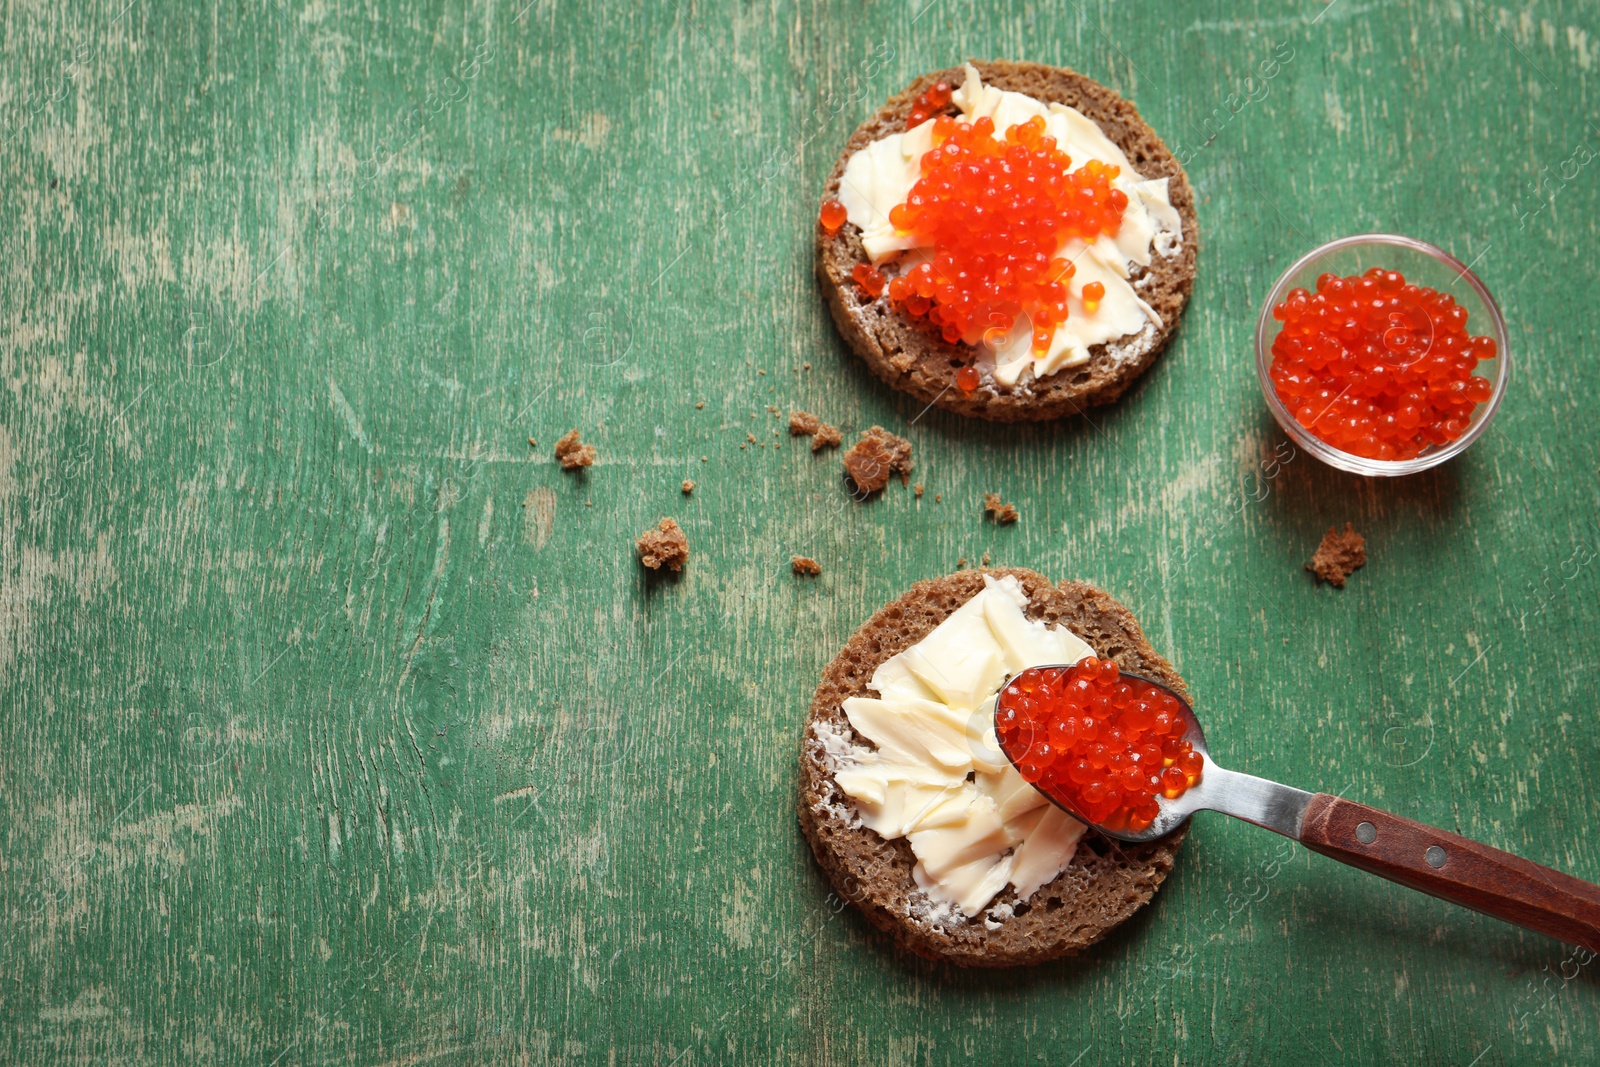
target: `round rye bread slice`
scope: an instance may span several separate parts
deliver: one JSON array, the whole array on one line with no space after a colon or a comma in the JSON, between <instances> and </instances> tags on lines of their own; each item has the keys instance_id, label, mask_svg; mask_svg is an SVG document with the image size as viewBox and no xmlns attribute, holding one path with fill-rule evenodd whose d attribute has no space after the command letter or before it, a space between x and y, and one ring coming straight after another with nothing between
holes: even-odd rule
<instances>
[{"instance_id":1,"label":"round rye bread slice","mask_svg":"<svg viewBox=\"0 0 1600 1067\"><path fill-rule=\"evenodd\" d=\"M1097 124L1147 181L1167 177L1169 199L1182 221L1182 245L1169 257L1152 248L1151 266L1131 268L1137 294L1156 311L1163 323L1148 340L1124 339L1091 347L1089 362L1036 379L1029 368L1012 388L983 373L978 388L969 395L956 386L956 370L974 361L974 347L945 341L929 322L911 318L891 305L886 291L873 300L850 277L854 266L868 261L859 229L848 222L833 236L817 227L817 273L835 323L849 345L883 382L920 400L960 414L1001 422L1037 421L1076 415L1089 407L1113 402L1153 363L1175 331L1194 284L1198 238L1194 191L1177 159L1131 103L1107 87L1071 70L1030 63L973 61L985 84L1073 107ZM857 151L903 128L917 96L941 80L957 88L965 78L962 67L922 75L852 133L827 181L823 199L837 198L847 160ZM952 104L945 113L959 114Z\"/></svg>"},{"instance_id":2,"label":"round rye bread slice","mask_svg":"<svg viewBox=\"0 0 1600 1067\"><path fill-rule=\"evenodd\" d=\"M853 902L876 927L919 956L977 968L1033 964L1076 954L1096 942L1148 902L1170 872L1188 824L1154 842L1130 845L1088 830L1066 869L1023 902L1009 885L978 915L968 918L959 909L938 907L913 881L914 853L905 838L888 840L860 823L852 800L836 784L827 747L817 727L871 748L871 742L855 734L841 706L846 698L872 695L866 686L880 664L914 644L984 588L983 575L1015 577L1030 600L1025 613L1031 619L1068 627L1104 657L1115 659L1121 668L1165 683L1187 697L1186 685L1172 666L1149 645L1132 614L1109 595L1085 583L1068 581L1054 587L1044 576L1026 569L985 569L920 582L861 626L824 672L813 699L802 742L799 820L819 863L840 896Z\"/></svg>"}]
</instances>

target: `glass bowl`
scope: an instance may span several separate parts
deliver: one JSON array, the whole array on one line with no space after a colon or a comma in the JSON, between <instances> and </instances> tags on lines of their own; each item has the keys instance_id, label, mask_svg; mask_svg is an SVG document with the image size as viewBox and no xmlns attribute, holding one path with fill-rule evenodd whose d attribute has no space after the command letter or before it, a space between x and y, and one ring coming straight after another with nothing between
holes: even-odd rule
<instances>
[{"instance_id":1,"label":"glass bowl","mask_svg":"<svg viewBox=\"0 0 1600 1067\"><path fill-rule=\"evenodd\" d=\"M1263 395L1276 421L1298 447L1329 465L1345 471L1372 476L1396 476L1418 472L1442 464L1463 451L1483 434L1500 404L1508 383L1510 354L1505 323L1491 294L1470 269L1445 251L1424 242L1397 235L1373 233L1347 237L1324 244L1297 260L1278 280L1261 308L1256 331L1256 366ZM1280 400L1271 381L1272 343L1282 328L1272 312L1296 286L1315 292L1317 276L1330 272L1342 277L1360 274L1374 266L1401 272L1407 282L1449 294L1468 312L1466 331L1473 336L1489 336L1496 342L1498 357L1480 362L1474 376L1487 378L1492 386L1492 396L1474 409L1467 429L1460 437L1442 446L1431 446L1412 460L1377 460L1346 453L1319 439L1302 426Z\"/></svg>"}]
</instances>

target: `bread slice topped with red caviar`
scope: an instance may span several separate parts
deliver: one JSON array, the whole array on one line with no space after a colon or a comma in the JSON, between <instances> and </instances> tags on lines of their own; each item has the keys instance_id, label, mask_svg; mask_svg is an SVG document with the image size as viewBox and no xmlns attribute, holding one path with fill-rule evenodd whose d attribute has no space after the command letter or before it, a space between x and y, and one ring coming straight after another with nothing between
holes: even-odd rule
<instances>
[{"instance_id":1,"label":"bread slice topped with red caviar","mask_svg":"<svg viewBox=\"0 0 1600 1067\"><path fill-rule=\"evenodd\" d=\"M1108 88L1071 70L1029 63L976 62L923 75L853 133L826 183L817 229L817 269L833 318L850 347L888 384L919 399L965 415L1006 422L1060 418L1115 399L1156 359L1174 333L1193 287L1198 237L1193 190L1176 158L1130 103Z\"/></svg>"},{"instance_id":2,"label":"bread slice topped with red caviar","mask_svg":"<svg viewBox=\"0 0 1600 1067\"><path fill-rule=\"evenodd\" d=\"M1088 830L1025 781L999 750L993 722L995 698L1010 677L1027 667L1099 657L1188 694L1176 670L1151 647L1129 610L1095 587L1071 581L1056 585L1030 569L964 571L918 584L867 620L825 670L812 702L802 742L799 820L817 858L839 895L855 904L873 924L916 955L978 968L1032 964L1075 954L1098 941L1148 902L1170 872L1187 827L1151 843L1125 844Z\"/></svg>"}]
</instances>

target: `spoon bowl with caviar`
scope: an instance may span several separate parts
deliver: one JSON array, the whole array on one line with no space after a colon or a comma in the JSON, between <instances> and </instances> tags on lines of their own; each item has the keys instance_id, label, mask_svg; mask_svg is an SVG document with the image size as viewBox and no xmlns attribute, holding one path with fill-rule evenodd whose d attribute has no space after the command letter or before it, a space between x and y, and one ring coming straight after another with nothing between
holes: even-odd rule
<instances>
[{"instance_id":1,"label":"spoon bowl with caviar","mask_svg":"<svg viewBox=\"0 0 1600 1067\"><path fill-rule=\"evenodd\" d=\"M1469 839L1331 794L1310 792L1224 768L1211 759L1201 726L1188 702L1166 685L1121 671L1115 661L1088 657L1076 664L1032 667L1010 678L995 703L995 727L1000 749L1025 779L1058 806L1108 837L1131 842L1149 841L1169 833L1199 810L1219 811L1299 841L1309 849L1388 880L1595 951L1600 951L1600 887Z\"/></svg>"}]
</instances>

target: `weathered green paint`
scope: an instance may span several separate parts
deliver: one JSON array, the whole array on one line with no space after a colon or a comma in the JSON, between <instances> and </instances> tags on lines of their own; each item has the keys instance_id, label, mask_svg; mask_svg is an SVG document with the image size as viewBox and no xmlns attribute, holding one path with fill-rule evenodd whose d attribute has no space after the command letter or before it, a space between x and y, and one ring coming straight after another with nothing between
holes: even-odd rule
<instances>
[{"instance_id":1,"label":"weathered green paint","mask_svg":"<svg viewBox=\"0 0 1600 1067\"><path fill-rule=\"evenodd\" d=\"M0 1060L13 1063L1160 1063L1593 1062L1600 1031L1596 978L1560 945L1376 881L1219 818L1202 820L1156 905L1086 960L1014 974L955 974L898 957L851 912L835 915L792 816L798 729L816 675L854 626L913 581L982 557L1097 582L1131 605L1194 686L1219 755L1240 768L1365 799L1600 880L1596 626L1600 619L1595 255L1600 201L1595 83L1600 11L1593 2L1398 4L985 3L533 5L102 2L8 4L0 14L0 373ZM839 345L811 280L814 193L850 127L913 74L975 54L1072 65L1124 91L1189 162L1204 233L1200 280L1180 338L1144 383L1093 421L1013 429L960 422L881 389ZM1395 483L1362 481L1283 454L1250 369L1256 304L1291 257L1330 237L1377 228L1417 235L1469 259L1501 300L1514 337L1512 391L1491 434L1448 468ZM796 447L767 406L908 433L928 495L849 501L834 457ZM1324 528L1350 519L1369 536L1371 562L1342 593L1314 586L1302 567ZM695 555L681 582L644 580L630 538L664 514L684 523ZM582 478L558 470L549 445L576 425L601 453ZM1022 508L1014 528L982 521L986 490ZM796 551L824 563L815 582L787 573Z\"/></svg>"}]
</instances>

